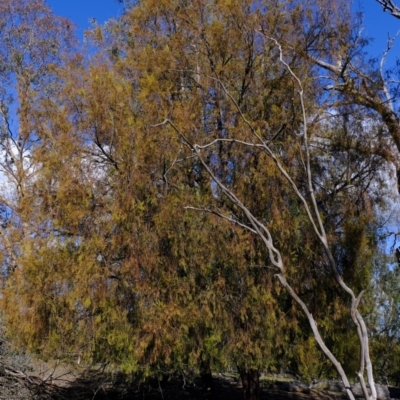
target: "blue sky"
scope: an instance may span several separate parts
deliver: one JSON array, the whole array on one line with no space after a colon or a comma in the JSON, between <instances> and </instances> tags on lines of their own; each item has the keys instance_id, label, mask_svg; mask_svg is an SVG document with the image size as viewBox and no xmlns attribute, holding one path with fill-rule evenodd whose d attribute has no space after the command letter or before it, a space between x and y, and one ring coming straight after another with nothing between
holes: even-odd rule
<instances>
[{"instance_id":1,"label":"blue sky","mask_svg":"<svg viewBox=\"0 0 400 400\"><path fill-rule=\"evenodd\" d=\"M396 19L387 12L383 12L382 6L375 0L362 0L354 2L354 9L359 8L360 3L364 14L364 34L369 37L373 37L374 41L371 47L371 52L373 56L378 56L382 54L387 44L388 32L393 38L400 29L400 19ZM400 35L399 35L391 52L390 60L400 56ZM400 1L398 0L396 2L400 7Z\"/></svg>"},{"instance_id":2,"label":"blue sky","mask_svg":"<svg viewBox=\"0 0 400 400\"><path fill-rule=\"evenodd\" d=\"M82 39L84 30L88 28L90 19L95 18L100 23L102 23L108 19L114 17L121 15L123 6L115 0L46 0L47 5L50 6L55 14L66 17L73 21L77 28L78 37Z\"/></svg>"}]
</instances>

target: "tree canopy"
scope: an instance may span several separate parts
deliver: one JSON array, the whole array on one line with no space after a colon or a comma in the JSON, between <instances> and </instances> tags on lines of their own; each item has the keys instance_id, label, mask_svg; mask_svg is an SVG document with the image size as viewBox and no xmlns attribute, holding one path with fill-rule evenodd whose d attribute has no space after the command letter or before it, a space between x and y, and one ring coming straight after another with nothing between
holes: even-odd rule
<instances>
[{"instance_id":1,"label":"tree canopy","mask_svg":"<svg viewBox=\"0 0 400 400\"><path fill-rule=\"evenodd\" d=\"M382 61L369 59L366 49L369 39L362 36L361 23L345 0L282 1L218 0L209 1L149 0L126 5L123 15L101 26L96 24L86 33L87 47L79 48L68 21L53 15L42 0L14 0L1 3L0 102L1 132L0 172L5 176L0 195L1 213L0 235L2 283L1 307L5 328L16 344L42 356L101 363L143 378L196 369L211 386L211 372L235 367L242 378L246 399L257 399L260 372L289 372L307 378L340 376L350 399L355 399L348 382L359 379L365 399L376 400L375 377L398 380L398 368L387 354L400 354L398 316L398 269L381 239L385 216L393 211L399 195L393 187L399 175L400 133L397 70L384 72ZM379 2L395 15L393 2Z\"/></svg>"}]
</instances>

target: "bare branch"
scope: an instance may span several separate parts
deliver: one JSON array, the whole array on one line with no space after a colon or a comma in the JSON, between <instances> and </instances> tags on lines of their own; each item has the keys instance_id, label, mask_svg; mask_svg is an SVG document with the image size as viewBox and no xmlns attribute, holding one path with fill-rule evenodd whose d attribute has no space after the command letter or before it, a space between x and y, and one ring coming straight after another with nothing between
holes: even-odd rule
<instances>
[{"instance_id":1,"label":"bare branch","mask_svg":"<svg viewBox=\"0 0 400 400\"><path fill-rule=\"evenodd\" d=\"M245 117L240 107L225 86L220 80L216 78L211 78L218 81L225 93L233 103L237 109L241 118L246 124L249 128L254 136L261 142L263 150L269 155L276 165L281 173L290 184L298 197L302 202L305 208L306 212L315 232L320 239L322 238L321 233L319 230L311 211L311 210L306 200L299 190L297 186L284 167L271 149L266 142L260 136L249 121ZM317 218L320 216L317 214Z\"/></svg>"},{"instance_id":2,"label":"bare branch","mask_svg":"<svg viewBox=\"0 0 400 400\"><path fill-rule=\"evenodd\" d=\"M187 138L171 120L165 119L163 122L152 126L157 127L164 125L170 125L186 145L197 155L199 160L209 175L221 190L227 197L231 201L239 207L244 213L253 227L258 236L260 237L268 249L271 263L281 271L283 272L284 267L280 252L275 247L273 243L272 237L267 227L260 222L240 200L237 196L218 179L200 154L200 149L195 145L190 142Z\"/></svg>"},{"instance_id":3,"label":"bare branch","mask_svg":"<svg viewBox=\"0 0 400 400\"><path fill-rule=\"evenodd\" d=\"M288 64L284 61L282 48L276 39L266 37L273 41L279 50L280 57L280 61L287 69L291 75L296 81L298 85L299 89L299 94L301 105L302 112L303 116L303 139L305 148L306 162L306 170L308 181L308 188L310 195L314 211L315 216L319 227L318 235L325 248L328 246L325 230L319 211L315 197L313 187L311 170L310 155L308 141L308 128L306 111L305 109L303 93L304 93L303 87L301 81Z\"/></svg>"},{"instance_id":4,"label":"bare branch","mask_svg":"<svg viewBox=\"0 0 400 400\"><path fill-rule=\"evenodd\" d=\"M384 12L388 11L390 14L396 18L400 19L400 7L396 6L392 0L376 0L378 3L382 5Z\"/></svg>"},{"instance_id":5,"label":"bare branch","mask_svg":"<svg viewBox=\"0 0 400 400\"><path fill-rule=\"evenodd\" d=\"M327 85L324 89L329 90L339 91L348 95L354 103L368 108L373 110L380 115L390 134L397 149L397 154L389 157L393 160L398 160L398 153L400 153L400 120L393 107L391 96L387 87L388 83L383 76L383 66L387 53L393 44L389 41L387 50L383 55L380 66L380 79L376 82L371 80L371 77L351 65L351 69L353 77L348 74L341 72L337 67L310 54L308 56L316 65L332 73L332 78L335 82L331 85ZM399 161L394 161L397 169L400 168ZM382 4L389 3L394 4L391 2L377 0Z\"/></svg>"},{"instance_id":6,"label":"bare branch","mask_svg":"<svg viewBox=\"0 0 400 400\"><path fill-rule=\"evenodd\" d=\"M249 226L231 217L229 217L216 210L209 209L205 208L199 208L191 206L186 206L185 209L199 211L204 212L215 215L230 222L243 228L257 235L257 231L252 228Z\"/></svg>"},{"instance_id":7,"label":"bare branch","mask_svg":"<svg viewBox=\"0 0 400 400\"><path fill-rule=\"evenodd\" d=\"M380 73L382 81L383 89L386 99L386 100L389 105L390 109L394 112L393 102L388 89L386 80L385 80L383 71L383 67L386 61L387 56L389 52L393 46L396 38L399 34L400 30L399 30L394 37L390 37L390 35L388 35L387 47L384 52L381 59L380 64Z\"/></svg>"},{"instance_id":8,"label":"bare branch","mask_svg":"<svg viewBox=\"0 0 400 400\"><path fill-rule=\"evenodd\" d=\"M340 363L332 353L326 345L321 336L315 320L312 315L309 311L307 306L300 298L295 292L286 279L282 274L278 274L277 276L280 281L282 285L296 302L300 306L307 317L311 328L313 332L314 337L321 349L328 358L332 363L338 372L341 378L345 388L347 394L350 400L355 400L354 395L351 390L350 383L344 370Z\"/></svg>"}]
</instances>

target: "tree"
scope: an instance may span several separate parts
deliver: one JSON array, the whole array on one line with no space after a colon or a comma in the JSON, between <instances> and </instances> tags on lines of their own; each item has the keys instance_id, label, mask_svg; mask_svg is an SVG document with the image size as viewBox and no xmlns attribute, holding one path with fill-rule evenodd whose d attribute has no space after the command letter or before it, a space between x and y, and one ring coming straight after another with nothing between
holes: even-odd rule
<instances>
[{"instance_id":1,"label":"tree","mask_svg":"<svg viewBox=\"0 0 400 400\"><path fill-rule=\"evenodd\" d=\"M31 184L38 166L33 163L30 156L37 142L36 128L32 123L31 116L40 97L51 94L55 84L52 66L61 61L61 54L67 54L74 42L73 34L70 28L71 24L65 19L54 16L42 0L32 1L18 0L16 1L3 1L0 6L1 17L1 30L0 75L1 79L0 100L1 137L0 142L1 153L0 170L2 177L2 185L0 198L1 208L1 244L4 254L2 265L2 276L8 278L18 266L17 258L20 253L22 239L30 234L29 221L25 220L21 212L23 205L31 202L26 193Z\"/></svg>"},{"instance_id":2,"label":"tree","mask_svg":"<svg viewBox=\"0 0 400 400\"><path fill-rule=\"evenodd\" d=\"M290 361L294 369L308 375L314 373L302 354L312 354L318 364L320 359L299 315L301 309L319 345L341 377L350 400L354 398L347 376L357 368L365 399L376 399L367 330L361 311L371 311L364 289L369 284L377 244L375 203L384 196L382 170L394 157L384 146L392 140L379 124L365 127L365 106L386 92L380 85L372 98L353 68L363 43L352 23L346 1L197 1L148 1L131 6L120 20L108 23L105 28L97 26L87 35L98 47L98 53L90 59L76 53L62 63L45 59L47 97L32 91L21 109L29 110L28 132L32 141L28 156L37 169L19 199L15 233L3 236L13 245L16 268L8 280L3 299L9 332L23 345L46 356L56 355L107 363L145 377L197 367L209 380L211 369L234 363L243 379L246 399L257 399L260 370L282 368L282 359ZM387 125L393 119L387 104L379 100L372 109L381 111ZM284 348L286 337L295 338L299 356ZM360 362L354 367L354 350L361 353ZM21 235L18 223L24 224L30 231ZM364 75L378 79L372 67ZM366 391L365 368L371 395ZM355 90L357 84L363 87L359 96Z\"/></svg>"},{"instance_id":3,"label":"tree","mask_svg":"<svg viewBox=\"0 0 400 400\"><path fill-rule=\"evenodd\" d=\"M386 261L378 270L379 276L376 293L375 303L377 304L376 311L374 329L371 336L372 346L372 352L375 369L386 383L398 386L399 382L399 376L398 361L400 353L399 340L399 327L398 322L399 306L400 302L398 297L399 281L399 266L392 263L389 256Z\"/></svg>"},{"instance_id":4,"label":"tree","mask_svg":"<svg viewBox=\"0 0 400 400\"><path fill-rule=\"evenodd\" d=\"M400 122L397 108L398 94L398 66L385 68L386 59L393 46L395 38L389 38L387 46L380 60L366 60L367 56L364 51L364 47L367 42L361 38L361 27L355 27L354 31L341 46L335 49L336 54L332 51L317 51L309 52L308 56L315 62L316 66L327 73L326 90L332 93L336 103L352 104L361 109L369 125L374 127L374 134L369 132L365 139L366 146L354 143L359 153L373 153L387 161L385 171L387 181L393 183L397 190L386 194L387 199L392 199L392 205L388 206L391 213L398 203L399 161L400 141L399 143ZM389 371L395 370L396 361L392 364L388 361L394 359L393 355L397 352L399 327L393 324L392 314L397 312L398 303L390 288L397 280L396 269L391 266L391 262L386 258L376 274L382 279L376 281L377 292L375 300L379 305L378 310L378 320L373 330L374 351L377 369L382 371L382 375L393 379L395 373ZM398 16L398 7L391 1L377 1L384 7L384 11L389 11L394 17ZM384 234L385 238L392 237L396 242L397 230L391 227L389 232ZM382 349L382 343L386 343L386 348L392 349L390 357L383 356ZM342 64L340 68L332 63L334 57L342 59Z\"/></svg>"},{"instance_id":5,"label":"tree","mask_svg":"<svg viewBox=\"0 0 400 400\"><path fill-rule=\"evenodd\" d=\"M199 168L199 163L190 157L181 159L182 145L172 138L160 140L143 121L153 119L157 109L145 107L148 94L153 90L151 80L133 80L126 65L118 60L118 52L110 51L110 58L100 55L88 67L80 56L69 57L65 66L53 66L54 79L51 96L39 97L35 108L30 110L31 125L35 128L35 145L31 149L30 159L38 168L25 193L30 202L20 203L20 219L29 226L29 234L23 236L23 249L15 255L18 267L9 280L3 298L9 332L19 344L42 355L84 359L115 364L129 372L153 375L165 367L179 370L191 365L199 365L206 373L212 365L235 361L243 371L242 375L258 376L259 369L275 362L270 350L276 345L272 336L278 337L269 275L256 270L251 275L246 272L258 259L257 251L243 250L241 242L250 240L231 228L206 219L190 217L178 223L172 216L192 198L198 200L202 190L206 194L208 184ZM228 237L232 240L232 250L223 257L219 252L221 240ZM257 301L260 314L271 316L252 326L248 321L257 319L252 306ZM210 241L211 231L220 239ZM223 345L233 350L222 353ZM181 248L181 239L185 238L185 248ZM269 341L262 339L268 330ZM16 246L21 242L10 237ZM240 291L239 300L233 296Z\"/></svg>"},{"instance_id":6,"label":"tree","mask_svg":"<svg viewBox=\"0 0 400 400\"><path fill-rule=\"evenodd\" d=\"M214 14L204 17L205 8L198 11L203 17L200 32L186 35L191 38L191 46L196 56L180 58L178 62L171 58L171 52L178 59L178 49L171 50L176 37L173 28L168 31L169 21L172 27L180 27L191 18L165 20L161 18L156 20L157 25L152 25L152 32L160 32L162 37L152 42L164 49L163 59L167 59L170 63L160 75L168 82L169 74L180 74L181 92L179 104L172 102L173 95L161 97L163 81L159 79L156 89L160 103L159 114L165 115L161 122L153 125L155 129L163 129L166 135L174 132L198 159L211 178L214 197L219 206L201 207L203 211L215 214L250 231L259 237L269 251L270 265L278 271L277 275L282 285L306 314L318 344L335 366L343 381L349 396L353 397L346 374L340 363L326 346L308 305L299 297L288 279L290 261L278 240L280 231L275 232L271 213L267 219L254 211L234 185L220 171L221 167L229 168L229 162L240 165L247 165L247 159L255 153L261 152L272 161L289 189L293 190L305 219L315 234L321 250L319 254L325 265L329 266L338 286L350 297L351 305L349 312L357 331L361 354L360 367L358 375L366 398L370 398L364 379L365 365L372 398L376 398L376 394L369 351L367 327L358 309L364 291L357 294L342 280L346 270L341 268L341 261L330 242L337 235L345 241L347 231L356 221L358 211L344 200L336 218L336 231L330 232L320 207L323 190L315 190L316 185L325 186L314 174L315 153L310 150L324 139L318 132L325 128L317 117L328 110L321 105L318 91L307 76L313 76L312 69L306 69L307 65L298 64L295 44L287 45L297 34L284 24L286 29L277 30L276 26L288 17L282 10L289 11L282 5L275 10L272 4L268 11L269 23L256 19L249 4L227 4L209 5ZM292 113L289 125L285 125L286 143L291 145L292 153L277 139L280 129L270 130L276 134L268 136L268 128L273 125L273 118L266 119L270 126L261 126L265 116L259 117L257 102L266 97L246 99L246 94L269 86L260 83L266 74L272 80L283 72L292 94L283 106ZM231 28L229 16L244 15L246 22L241 25L242 38L250 42L251 55L246 66L252 66L258 61L257 68L243 68L245 72L244 79L238 79L241 63L246 61L246 51L238 45L240 41L236 38L232 43L221 34ZM295 3L287 4L294 9L290 15L294 22L307 20L299 26L314 28L325 21L322 17L337 10L320 1L318 11L314 14L309 10L297 8ZM364 185L353 189L349 182L357 176L347 170L348 178L339 185L340 191L346 190L348 196L365 210L371 207ZM343 20L338 19L326 28L326 34L334 29L344 35L350 31ZM197 108L197 104L204 104L203 109L211 114L216 109L216 121ZM353 155L348 152L347 164L353 162ZM306 37L312 44L312 30ZM376 167L369 171L367 176L376 173ZM193 62L203 56L205 62ZM282 115L272 108L272 115ZM263 68L264 64L269 66L268 74ZM182 119L181 115L190 115L190 119ZM259 8L258 15L263 15L264 10ZM207 124L211 119L211 127L207 130ZM205 97L203 101L196 90ZM224 159L227 154L234 159ZM333 193L339 188L334 184ZM162 68L158 62L156 68ZM188 7L183 11L188 14Z\"/></svg>"}]
</instances>

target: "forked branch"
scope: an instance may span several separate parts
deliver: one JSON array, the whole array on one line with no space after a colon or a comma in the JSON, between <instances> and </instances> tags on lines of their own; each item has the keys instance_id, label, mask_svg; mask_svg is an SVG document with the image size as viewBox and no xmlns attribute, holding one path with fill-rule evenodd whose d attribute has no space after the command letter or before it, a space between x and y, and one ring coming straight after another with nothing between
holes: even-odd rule
<instances>
[{"instance_id":1,"label":"forked branch","mask_svg":"<svg viewBox=\"0 0 400 400\"><path fill-rule=\"evenodd\" d=\"M385 12L387 11L393 16L396 18L400 19L400 7L396 5L395 4L392 0L376 0L378 3L382 5L383 9Z\"/></svg>"}]
</instances>

